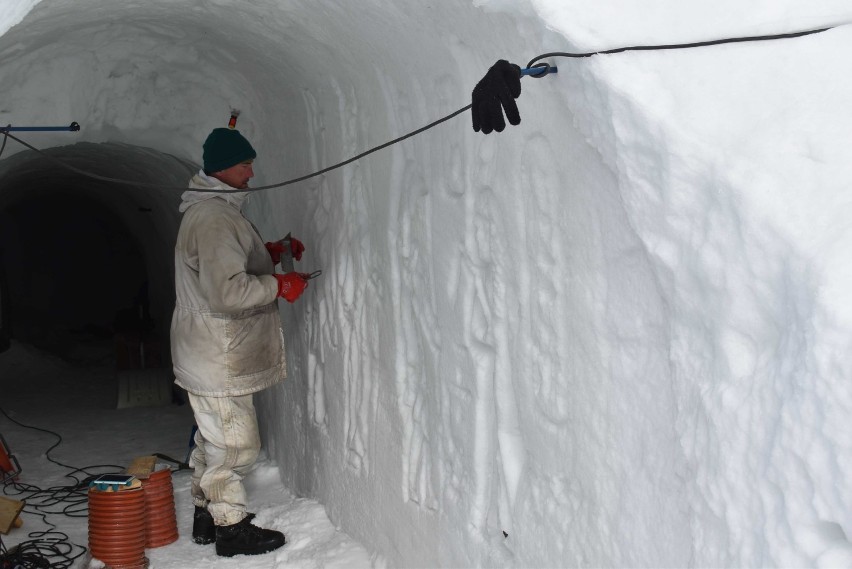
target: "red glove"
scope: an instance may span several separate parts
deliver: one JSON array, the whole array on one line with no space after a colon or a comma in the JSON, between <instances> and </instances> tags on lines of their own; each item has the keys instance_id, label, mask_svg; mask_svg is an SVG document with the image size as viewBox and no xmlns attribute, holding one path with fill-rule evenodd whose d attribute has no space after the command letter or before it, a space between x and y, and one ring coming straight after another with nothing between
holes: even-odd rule
<instances>
[{"instance_id":1,"label":"red glove","mask_svg":"<svg viewBox=\"0 0 852 569\"><path fill-rule=\"evenodd\" d=\"M272 260L273 264L278 264L280 261L280 254L286 251L285 245L280 241L275 242L269 242L265 243L265 247L269 253Z\"/></svg>"},{"instance_id":2,"label":"red glove","mask_svg":"<svg viewBox=\"0 0 852 569\"><path fill-rule=\"evenodd\" d=\"M293 257L296 261L300 261L302 254L305 250L305 247L302 242L297 239L291 237L290 240L291 253Z\"/></svg>"},{"instance_id":3,"label":"red glove","mask_svg":"<svg viewBox=\"0 0 852 569\"><path fill-rule=\"evenodd\" d=\"M275 274L278 284L278 292L277 296L283 298L292 304L303 293L308 284L307 275L303 273L291 272L284 274Z\"/></svg>"},{"instance_id":4,"label":"red glove","mask_svg":"<svg viewBox=\"0 0 852 569\"><path fill-rule=\"evenodd\" d=\"M283 240L279 241L265 243L265 246L271 257L274 265L280 263L280 255L287 250ZM305 250L305 247L301 241L291 237L290 240L290 251L293 257L296 261L300 261L302 254Z\"/></svg>"}]
</instances>

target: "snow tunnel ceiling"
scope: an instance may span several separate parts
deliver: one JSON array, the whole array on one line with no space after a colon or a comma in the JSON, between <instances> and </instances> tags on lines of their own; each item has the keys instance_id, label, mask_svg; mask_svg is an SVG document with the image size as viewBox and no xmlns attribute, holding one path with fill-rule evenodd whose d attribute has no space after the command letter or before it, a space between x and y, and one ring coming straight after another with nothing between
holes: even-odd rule
<instances>
[{"instance_id":1,"label":"snow tunnel ceiling","mask_svg":"<svg viewBox=\"0 0 852 569\"><path fill-rule=\"evenodd\" d=\"M535 27L531 37L547 36L538 20L488 12L467 3L446 7L413 1L356 3L261 0L249 2L152 0L144 2L105 2L101 0L42 0L15 26L0 37L1 100L0 121L5 124L67 124L77 120L83 129L73 139L93 142L116 141L153 148L191 160L199 160L200 142L213 126L225 126L231 108L243 110L238 127L257 142L260 162L282 163L288 174L305 174L311 165L296 163L299 148L310 142L314 116L341 112L331 120L369 121L371 136L362 146L379 143L403 133L385 128L388 116L400 109L386 109L381 116L364 116L360 108L379 99L396 100L415 108L407 131L439 117L437 110L417 114L416 109L430 104L446 113L465 105L476 78L498 56L521 59L531 53L523 35ZM68 136L39 137L40 147L68 144ZM268 168L260 173L260 182L279 181L261 178L272 175Z\"/></svg>"},{"instance_id":2,"label":"snow tunnel ceiling","mask_svg":"<svg viewBox=\"0 0 852 569\"><path fill-rule=\"evenodd\" d=\"M0 123L18 126L81 124L80 132L19 133L24 140L79 169L112 178L183 187L193 166L200 162L202 141L212 128L225 125L233 107L242 110L238 126L259 151L254 186L272 183L311 172L420 126L466 104L475 77L499 54L529 53L529 47L521 47L523 27L537 26L533 37L545 36L537 20L484 11L471 4L447 7L412 1L392 4L257 0L251 2L150 0L143 2L105 2L101 0L40 0L20 22L0 37ZM71 203L87 203L113 217L139 245L149 272L163 277L152 293L164 316L171 310L170 255L179 218L175 208L181 192L112 184L75 174L9 140L0 162L0 209L32 199L57 199L75 195ZM375 160L383 177L390 170L386 155ZM462 117L457 132L472 136ZM36 217L26 227L38 226Z\"/></svg>"}]
</instances>

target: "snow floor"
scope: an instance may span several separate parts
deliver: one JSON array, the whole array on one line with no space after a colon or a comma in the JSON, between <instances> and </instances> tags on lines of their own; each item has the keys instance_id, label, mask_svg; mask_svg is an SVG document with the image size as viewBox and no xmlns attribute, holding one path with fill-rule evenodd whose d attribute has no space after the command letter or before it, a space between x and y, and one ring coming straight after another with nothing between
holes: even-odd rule
<instances>
[{"instance_id":1,"label":"snow floor","mask_svg":"<svg viewBox=\"0 0 852 569\"><path fill-rule=\"evenodd\" d=\"M0 406L12 419L26 425L56 432L63 437L61 443L50 452L50 457L59 462L77 467L99 464L127 465L136 456L159 453L181 460L185 459L193 421L189 404L141 408L116 409L117 383L110 352L112 345L82 342L66 355L74 363L15 342L10 350L0 355ZM256 512L256 524L284 531L289 543L279 550L261 556L222 558L217 556L213 545L201 546L191 542L192 508L189 490L190 474L186 470L173 473L179 534L178 542L147 551L151 569L236 567L245 568L318 568L383 566L384 562L335 527L329 519L322 504L292 495L281 483L277 468L263 457L246 479L251 511ZM45 488L72 484L67 469L50 462L44 454L58 439L45 432L21 427L0 413L0 432L22 466L19 482ZM87 518L52 514L46 520L76 544L87 545ZM0 537L7 548L32 538L29 533L50 529L40 515L24 511L24 526ZM81 554L71 567L98 566ZM117 470L113 468L90 469L93 474ZM72 555L82 553L78 547Z\"/></svg>"}]
</instances>

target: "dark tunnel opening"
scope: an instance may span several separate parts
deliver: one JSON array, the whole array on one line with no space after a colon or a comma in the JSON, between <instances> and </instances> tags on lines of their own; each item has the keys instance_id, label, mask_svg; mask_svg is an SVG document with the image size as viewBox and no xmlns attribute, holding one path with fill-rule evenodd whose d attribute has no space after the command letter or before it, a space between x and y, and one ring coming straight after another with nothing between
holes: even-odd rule
<instances>
[{"instance_id":1,"label":"dark tunnel opening","mask_svg":"<svg viewBox=\"0 0 852 569\"><path fill-rule=\"evenodd\" d=\"M5 284L11 301L8 311L9 336L74 361L86 339L105 338L130 327L152 327L148 294L148 277L143 254L134 236L102 205L93 199L60 191L55 194L22 200L0 213L0 239L3 249Z\"/></svg>"},{"instance_id":2,"label":"dark tunnel opening","mask_svg":"<svg viewBox=\"0 0 852 569\"><path fill-rule=\"evenodd\" d=\"M169 155L131 145L82 143L48 150L48 157L31 152L19 154L0 162L0 349L18 341L76 364L113 366L117 369L170 368L168 328L174 303L173 282L173 246L179 220L180 193L172 188L184 186L195 166ZM91 173L112 178L160 184L172 190L115 184L68 172L56 159Z\"/></svg>"}]
</instances>

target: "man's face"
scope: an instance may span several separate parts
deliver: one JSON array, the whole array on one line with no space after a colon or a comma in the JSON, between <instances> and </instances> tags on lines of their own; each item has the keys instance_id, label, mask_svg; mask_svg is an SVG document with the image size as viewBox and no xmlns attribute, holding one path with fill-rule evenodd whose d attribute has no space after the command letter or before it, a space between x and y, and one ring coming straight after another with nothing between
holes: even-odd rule
<instances>
[{"instance_id":1,"label":"man's face","mask_svg":"<svg viewBox=\"0 0 852 569\"><path fill-rule=\"evenodd\" d=\"M223 170L212 173L212 176L234 188L240 189L244 189L248 188L248 182L254 176L253 171L252 160L248 160Z\"/></svg>"}]
</instances>

